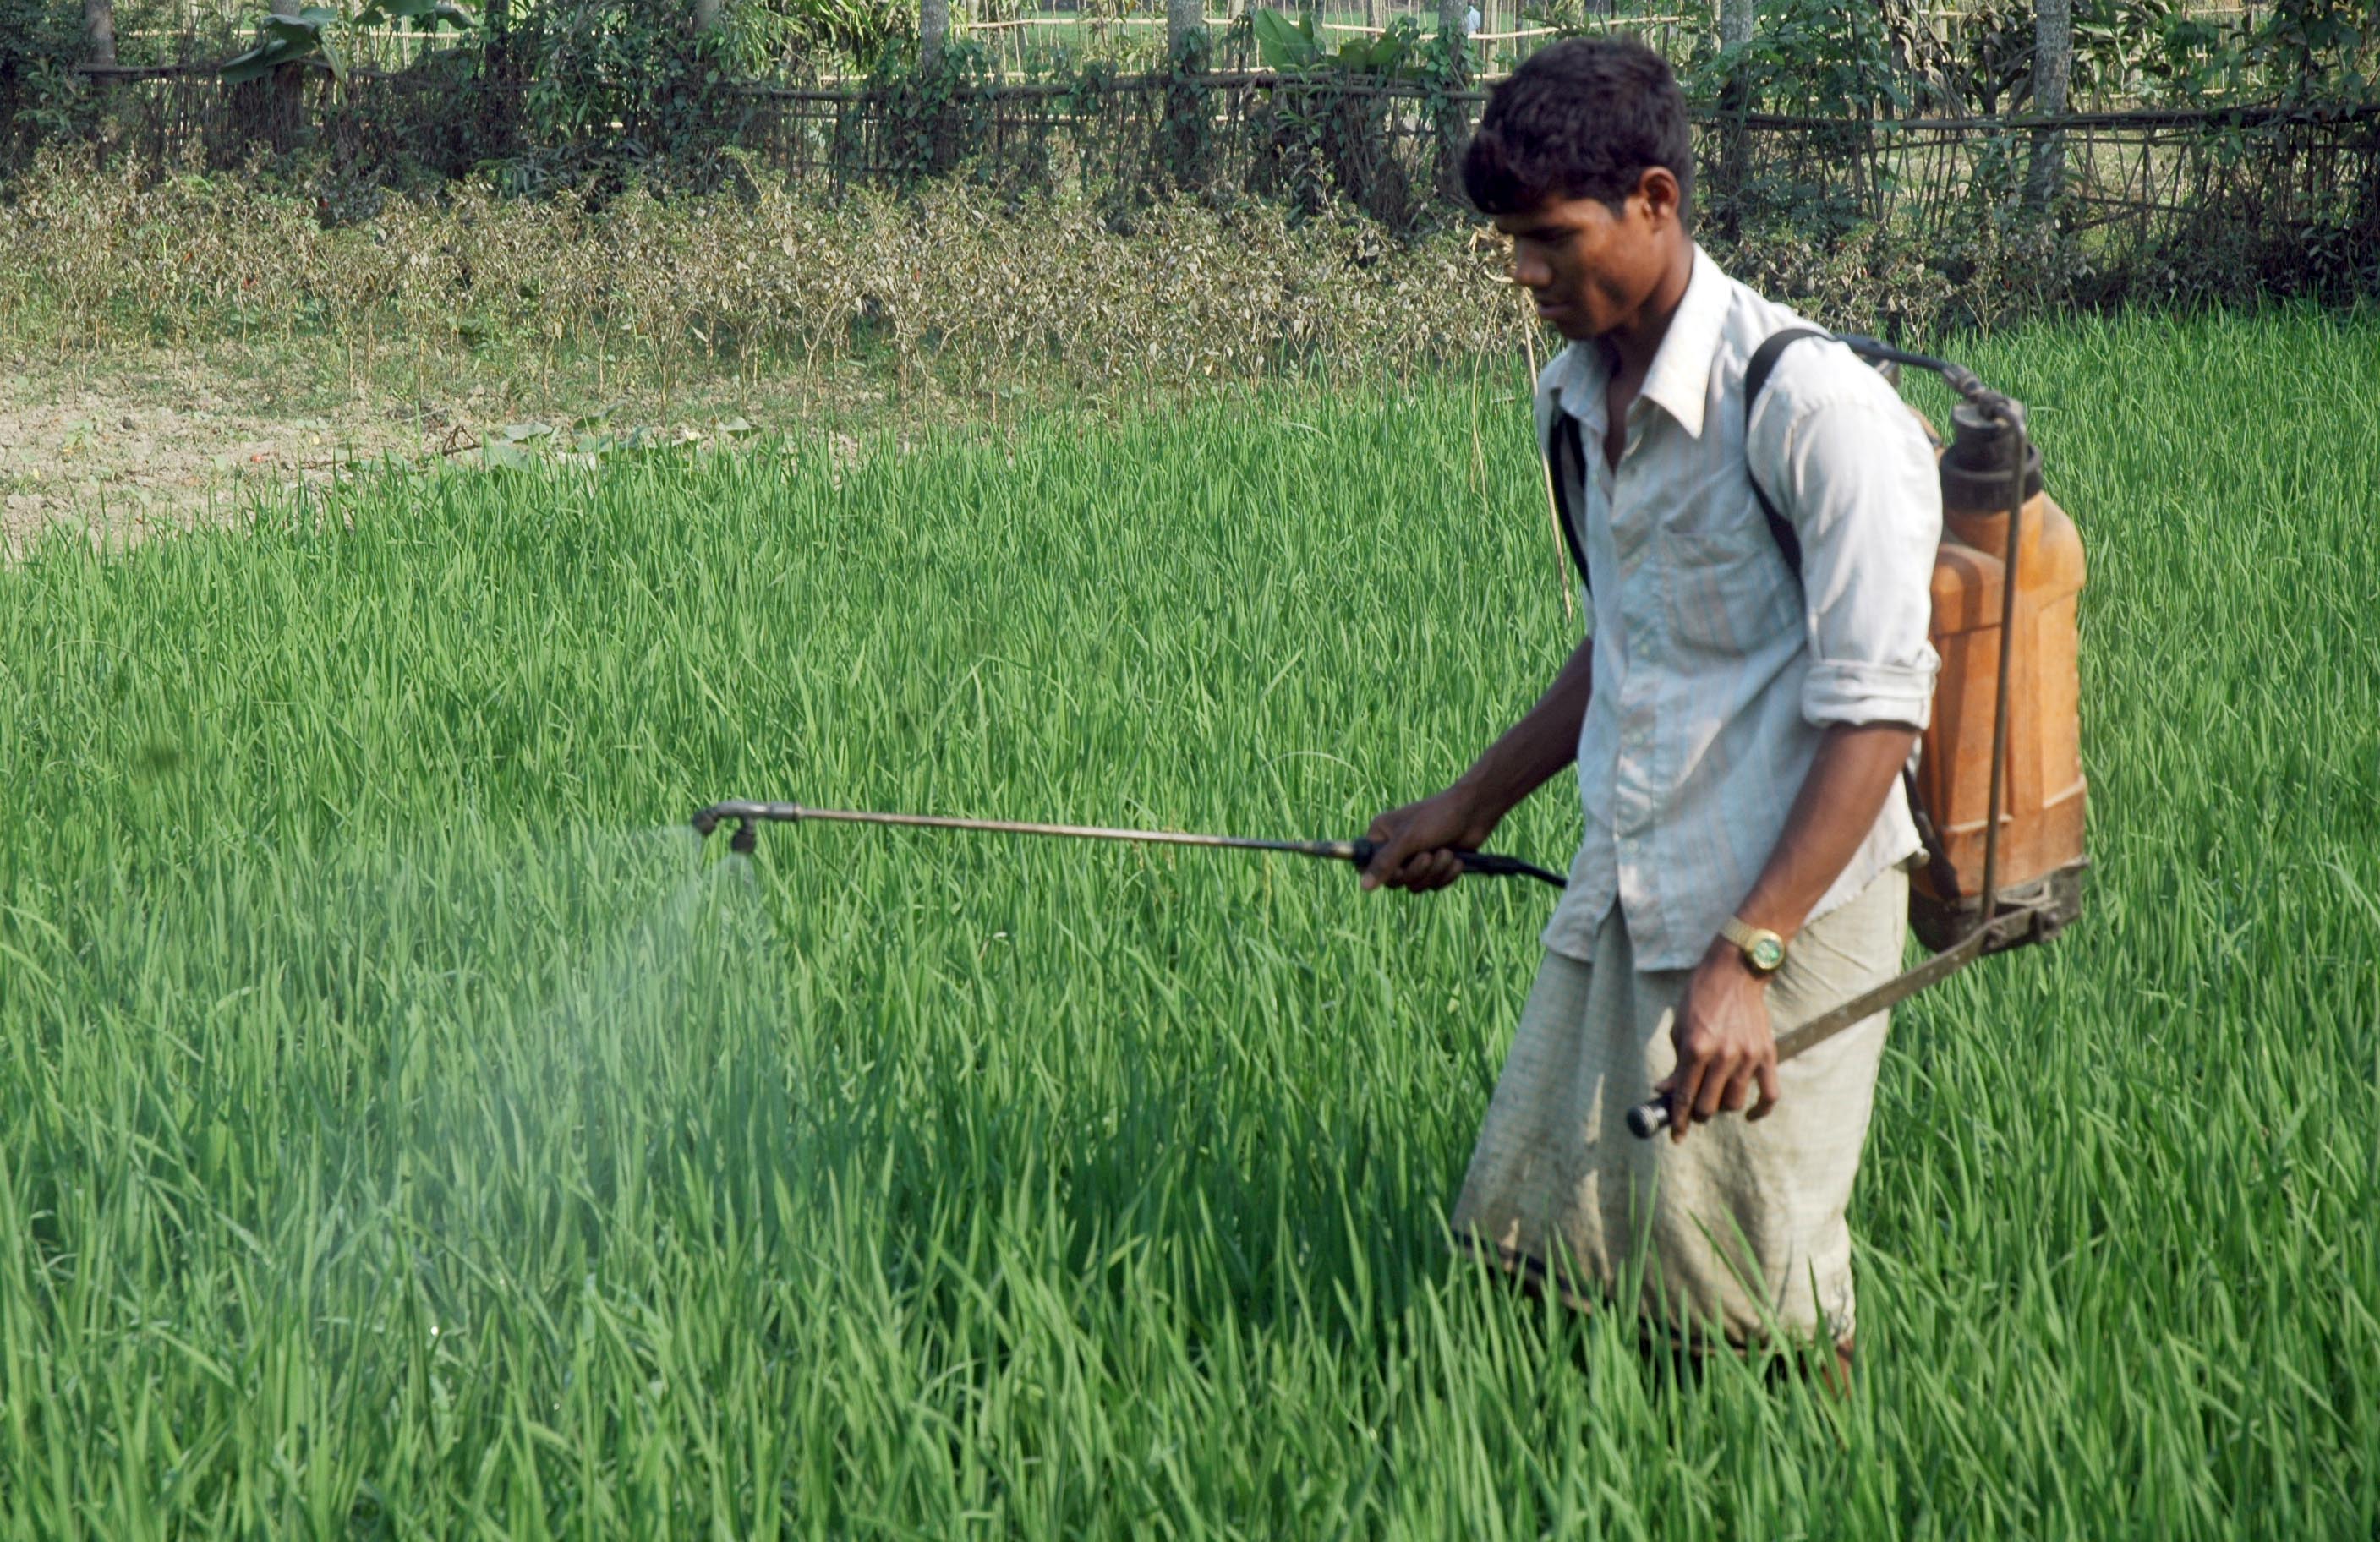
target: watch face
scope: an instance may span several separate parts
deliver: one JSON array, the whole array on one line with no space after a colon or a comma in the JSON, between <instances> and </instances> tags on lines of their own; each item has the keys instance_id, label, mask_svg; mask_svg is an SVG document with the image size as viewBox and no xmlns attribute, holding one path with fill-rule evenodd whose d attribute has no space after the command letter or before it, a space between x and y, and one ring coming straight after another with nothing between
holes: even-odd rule
<instances>
[{"instance_id":1,"label":"watch face","mask_svg":"<svg viewBox=\"0 0 2380 1542\"><path fill-rule=\"evenodd\" d=\"M1765 935L1755 940L1751 948L1752 960L1762 971L1773 971L1780 966L1784 958L1784 949L1780 941L1772 935Z\"/></svg>"}]
</instances>

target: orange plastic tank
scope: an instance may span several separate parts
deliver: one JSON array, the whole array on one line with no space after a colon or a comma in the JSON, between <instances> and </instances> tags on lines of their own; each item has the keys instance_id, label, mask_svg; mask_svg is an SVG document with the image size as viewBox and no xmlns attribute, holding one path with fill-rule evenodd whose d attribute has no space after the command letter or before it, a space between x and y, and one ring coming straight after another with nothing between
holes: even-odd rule
<instances>
[{"instance_id":1,"label":"orange plastic tank","mask_svg":"<svg viewBox=\"0 0 2380 1542\"><path fill-rule=\"evenodd\" d=\"M1983 891L2009 517L2008 430L1963 404L1953 413L1953 437L1941 460L1945 527L1932 581L1932 640L1942 664L1916 774L1919 801L1947 860L1913 874L1912 918L1923 942L1939 952L1973 926ZM2025 469L2010 652L1998 881L2003 899L2035 908L2035 929L2024 941L2052 934L2078 911L2084 849L2085 782L2080 750L2077 607L2085 580L2084 551L2073 521L2043 492L2036 449Z\"/></svg>"}]
</instances>

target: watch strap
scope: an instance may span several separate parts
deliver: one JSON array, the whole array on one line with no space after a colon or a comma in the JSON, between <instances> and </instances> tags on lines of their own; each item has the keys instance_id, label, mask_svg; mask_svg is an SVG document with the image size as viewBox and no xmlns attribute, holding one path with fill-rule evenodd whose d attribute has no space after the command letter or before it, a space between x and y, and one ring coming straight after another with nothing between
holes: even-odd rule
<instances>
[{"instance_id":1,"label":"watch strap","mask_svg":"<svg viewBox=\"0 0 2380 1542\"><path fill-rule=\"evenodd\" d=\"M1782 965L1786 945L1781 935L1764 929L1753 928L1730 914L1721 922L1721 934L1742 953L1747 963L1758 973L1768 975ZM1764 965L1758 953L1759 945L1765 941L1775 943L1776 964Z\"/></svg>"}]
</instances>

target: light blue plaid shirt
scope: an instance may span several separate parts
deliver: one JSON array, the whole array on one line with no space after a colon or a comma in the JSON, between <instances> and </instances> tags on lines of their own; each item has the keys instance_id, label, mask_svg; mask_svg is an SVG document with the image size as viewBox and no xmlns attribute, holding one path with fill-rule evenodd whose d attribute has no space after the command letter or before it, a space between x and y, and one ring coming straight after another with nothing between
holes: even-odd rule
<instances>
[{"instance_id":1,"label":"light blue plaid shirt","mask_svg":"<svg viewBox=\"0 0 2380 1542\"><path fill-rule=\"evenodd\" d=\"M1729 277L1697 247L1691 281L1627 419L1625 444L1616 473L1604 461L1607 370L1600 343L1572 344L1547 364L1535 404L1540 443L1557 410L1579 419L1585 454L1584 485L1568 489L1592 580L1588 616L1594 645L1591 697L1576 760L1585 828L1565 894L1542 935L1546 948L1585 961L1601 918L1619 903L1640 969L1694 965L1766 866L1828 723L1927 723L1937 659L1929 643L1930 580L1942 522L1936 465L1925 434L1888 382L1839 343L1808 338L1783 350L1746 431L1742 395L1745 366L1766 336L1803 321ZM1814 920L1923 847L1898 786L1862 844L1811 915ZM1792 577L1752 489L1750 467L1800 537L1802 580Z\"/></svg>"}]
</instances>

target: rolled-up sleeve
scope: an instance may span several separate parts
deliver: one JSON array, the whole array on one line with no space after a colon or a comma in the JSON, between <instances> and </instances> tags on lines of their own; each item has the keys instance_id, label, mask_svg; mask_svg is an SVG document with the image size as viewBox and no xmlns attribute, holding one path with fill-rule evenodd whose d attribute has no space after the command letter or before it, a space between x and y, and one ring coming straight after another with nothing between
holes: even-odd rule
<instances>
[{"instance_id":1,"label":"rolled-up sleeve","mask_svg":"<svg viewBox=\"0 0 2380 1542\"><path fill-rule=\"evenodd\" d=\"M1771 495L1798 535L1812 661L1802 689L1801 714L1811 724L1890 722L1926 727L1939 660L1929 642L1932 574L1942 525L1936 460L1918 421L1878 378L1874 393L1835 394L1763 424L1773 448Z\"/></svg>"}]
</instances>

